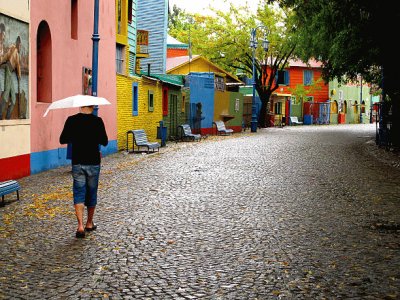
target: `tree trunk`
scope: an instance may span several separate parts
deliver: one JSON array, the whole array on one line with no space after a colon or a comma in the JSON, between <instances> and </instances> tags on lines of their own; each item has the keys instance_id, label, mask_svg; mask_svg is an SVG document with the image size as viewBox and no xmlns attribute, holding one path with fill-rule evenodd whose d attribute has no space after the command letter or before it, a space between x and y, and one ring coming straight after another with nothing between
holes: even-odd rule
<instances>
[{"instance_id":1,"label":"tree trunk","mask_svg":"<svg viewBox=\"0 0 400 300\"><path fill-rule=\"evenodd\" d=\"M268 113L267 109L271 93L271 92L266 91L268 92L263 93L259 93L260 97L261 105L258 122L259 127L263 128L267 127L267 113Z\"/></svg>"}]
</instances>

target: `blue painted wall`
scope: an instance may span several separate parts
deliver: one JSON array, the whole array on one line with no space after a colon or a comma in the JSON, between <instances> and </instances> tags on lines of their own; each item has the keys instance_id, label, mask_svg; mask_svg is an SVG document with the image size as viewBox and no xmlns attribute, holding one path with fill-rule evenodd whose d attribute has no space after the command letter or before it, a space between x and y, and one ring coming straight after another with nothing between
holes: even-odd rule
<instances>
[{"instance_id":1,"label":"blue painted wall","mask_svg":"<svg viewBox=\"0 0 400 300\"><path fill-rule=\"evenodd\" d=\"M212 129L213 118L214 114L214 73L190 73L187 77L188 84L190 88L190 103L193 104L200 102L202 103L202 117L204 117L201 123L201 128Z\"/></svg>"},{"instance_id":2,"label":"blue painted wall","mask_svg":"<svg viewBox=\"0 0 400 300\"><path fill-rule=\"evenodd\" d=\"M67 148L59 148L57 149L39 152L31 153L30 158L30 165L31 171L30 169L31 174L36 174L44 171L71 164L71 160L66 159L67 152ZM117 141L113 140L108 143L107 147L101 146L101 152L103 157L118 151L117 146Z\"/></svg>"}]
</instances>

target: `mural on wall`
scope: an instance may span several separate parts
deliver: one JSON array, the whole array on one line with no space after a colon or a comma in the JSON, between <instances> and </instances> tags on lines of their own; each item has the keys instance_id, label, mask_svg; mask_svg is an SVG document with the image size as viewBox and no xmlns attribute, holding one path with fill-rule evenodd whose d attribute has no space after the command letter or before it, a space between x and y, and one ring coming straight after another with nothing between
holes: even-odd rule
<instances>
[{"instance_id":1,"label":"mural on wall","mask_svg":"<svg viewBox=\"0 0 400 300\"><path fill-rule=\"evenodd\" d=\"M25 119L29 118L29 103L28 101L29 83L29 24L15 19L0 13L0 120L21 119Z\"/></svg>"},{"instance_id":2,"label":"mural on wall","mask_svg":"<svg viewBox=\"0 0 400 300\"><path fill-rule=\"evenodd\" d=\"M83 81L83 94L86 95L92 95L92 69L85 67L83 67L83 73L82 71L83 77L82 76Z\"/></svg>"}]
</instances>

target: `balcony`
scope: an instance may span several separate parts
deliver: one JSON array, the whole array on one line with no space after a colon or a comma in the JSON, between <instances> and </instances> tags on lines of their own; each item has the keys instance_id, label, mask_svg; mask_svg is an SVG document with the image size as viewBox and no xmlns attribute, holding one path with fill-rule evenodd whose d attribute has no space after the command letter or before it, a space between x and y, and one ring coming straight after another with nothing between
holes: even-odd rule
<instances>
[{"instance_id":1,"label":"balcony","mask_svg":"<svg viewBox=\"0 0 400 300\"><path fill-rule=\"evenodd\" d=\"M149 53L148 49L149 43L149 31L143 30L137 30L137 49L136 54L138 58L144 58L149 57Z\"/></svg>"}]
</instances>

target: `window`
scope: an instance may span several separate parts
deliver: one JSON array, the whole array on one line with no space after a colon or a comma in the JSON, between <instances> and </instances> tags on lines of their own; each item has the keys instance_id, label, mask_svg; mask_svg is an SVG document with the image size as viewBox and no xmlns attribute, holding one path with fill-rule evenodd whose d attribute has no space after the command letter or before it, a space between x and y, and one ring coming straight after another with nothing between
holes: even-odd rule
<instances>
[{"instance_id":1,"label":"window","mask_svg":"<svg viewBox=\"0 0 400 300\"><path fill-rule=\"evenodd\" d=\"M131 25L132 21L132 0L128 0L128 21Z\"/></svg>"},{"instance_id":2,"label":"window","mask_svg":"<svg viewBox=\"0 0 400 300\"><path fill-rule=\"evenodd\" d=\"M52 103L52 41L51 36L50 29L46 21L42 21L39 25L37 33L37 76L37 101L39 102Z\"/></svg>"},{"instance_id":3,"label":"window","mask_svg":"<svg viewBox=\"0 0 400 300\"><path fill-rule=\"evenodd\" d=\"M337 114L338 112L338 104L336 100L335 99L332 103L331 101L331 113L333 114Z\"/></svg>"},{"instance_id":4,"label":"window","mask_svg":"<svg viewBox=\"0 0 400 300\"><path fill-rule=\"evenodd\" d=\"M306 96L305 99L307 102L313 102L314 101L314 97L312 96Z\"/></svg>"},{"instance_id":5,"label":"window","mask_svg":"<svg viewBox=\"0 0 400 300\"><path fill-rule=\"evenodd\" d=\"M185 103L186 97L185 99L185 94L182 94L182 103L181 112L183 112L184 114L185 110Z\"/></svg>"},{"instance_id":6,"label":"window","mask_svg":"<svg viewBox=\"0 0 400 300\"><path fill-rule=\"evenodd\" d=\"M117 42L118 40L118 35L122 36L126 36L127 35L128 21L128 2L130 2L133 0L117 0L116 3L116 24Z\"/></svg>"},{"instance_id":7,"label":"window","mask_svg":"<svg viewBox=\"0 0 400 300\"><path fill-rule=\"evenodd\" d=\"M71 0L71 38L77 40L78 38L78 0Z\"/></svg>"},{"instance_id":8,"label":"window","mask_svg":"<svg viewBox=\"0 0 400 300\"><path fill-rule=\"evenodd\" d=\"M283 71L278 71L277 78L277 83L281 85L289 85L289 71L287 70L281 70Z\"/></svg>"},{"instance_id":9,"label":"window","mask_svg":"<svg viewBox=\"0 0 400 300\"><path fill-rule=\"evenodd\" d=\"M148 93L148 110L149 112L153 112L154 110L154 92L149 90Z\"/></svg>"},{"instance_id":10,"label":"window","mask_svg":"<svg viewBox=\"0 0 400 300\"><path fill-rule=\"evenodd\" d=\"M353 107L353 112L354 114L358 114L358 103L356 100Z\"/></svg>"},{"instance_id":11,"label":"window","mask_svg":"<svg viewBox=\"0 0 400 300\"><path fill-rule=\"evenodd\" d=\"M291 96L291 98L290 99L292 104L294 105L298 104L297 101L296 97L295 96Z\"/></svg>"},{"instance_id":12,"label":"window","mask_svg":"<svg viewBox=\"0 0 400 300\"><path fill-rule=\"evenodd\" d=\"M132 85L132 116L138 116L138 83L136 82L135 81Z\"/></svg>"},{"instance_id":13,"label":"window","mask_svg":"<svg viewBox=\"0 0 400 300\"><path fill-rule=\"evenodd\" d=\"M276 102L274 105L274 113L277 114L281 114L282 112L282 103L280 102Z\"/></svg>"},{"instance_id":14,"label":"window","mask_svg":"<svg viewBox=\"0 0 400 300\"><path fill-rule=\"evenodd\" d=\"M224 91L225 89L225 87L224 78L219 76L215 76L214 83L215 89L220 91Z\"/></svg>"},{"instance_id":15,"label":"window","mask_svg":"<svg viewBox=\"0 0 400 300\"><path fill-rule=\"evenodd\" d=\"M168 89L167 87L163 87L163 95L162 104L163 116L167 116L168 114Z\"/></svg>"},{"instance_id":16,"label":"window","mask_svg":"<svg viewBox=\"0 0 400 300\"><path fill-rule=\"evenodd\" d=\"M122 1L120 0L118 0L117 5L117 33L120 34L122 33Z\"/></svg>"},{"instance_id":17,"label":"window","mask_svg":"<svg viewBox=\"0 0 400 300\"><path fill-rule=\"evenodd\" d=\"M117 44L116 49L116 72L120 74L124 74L124 46L119 44Z\"/></svg>"},{"instance_id":18,"label":"window","mask_svg":"<svg viewBox=\"0 0 400 300\"><path fill-rule=\"evenodd\" d=\"M312 85L313 81L313 71L311 70L304 70L303 73L303 84L306 85Z\"/></svg>"},{"instance_id":19,"label":"window","mask_svg":"<svg viewBox=\"0 0 400 300\"><path fill-rule=\"evenodd\" d=\"M342 107L342 111L343 113L347 113L347 101L345 100L344 99Z\"/></svg>"}]
</instances>

